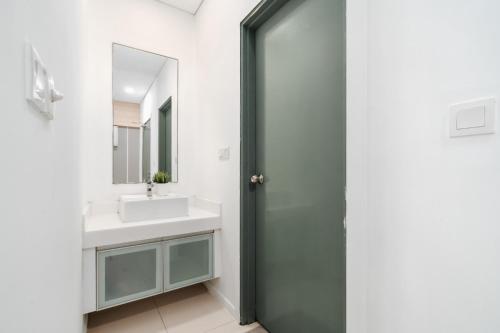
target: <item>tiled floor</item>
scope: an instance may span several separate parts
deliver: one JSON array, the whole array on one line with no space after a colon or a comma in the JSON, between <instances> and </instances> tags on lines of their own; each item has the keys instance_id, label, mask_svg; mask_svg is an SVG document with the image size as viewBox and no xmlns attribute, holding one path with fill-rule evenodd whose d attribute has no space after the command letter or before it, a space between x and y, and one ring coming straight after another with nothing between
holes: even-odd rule
<instances>
[{"instance_id":1,"label":"tiled floor","mask_svg":"<svg viewBox=\"0 0 500 333\"><path fill-rule=\"evenodd\" d=\"M90 314L88 325L88 333L211 333L263 333L267 332L256 323L246 326L240 326L233 316L218 302L216 298L209 294L205 287L200 284L129 304Z\"/></svg>"}]
</instances>

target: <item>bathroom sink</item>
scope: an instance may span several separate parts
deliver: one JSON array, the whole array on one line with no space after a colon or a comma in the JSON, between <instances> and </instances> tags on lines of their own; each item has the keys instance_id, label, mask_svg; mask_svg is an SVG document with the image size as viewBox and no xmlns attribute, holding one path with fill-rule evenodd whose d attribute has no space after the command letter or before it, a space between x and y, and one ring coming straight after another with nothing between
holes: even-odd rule
<instances>
[{"instance_id":1,"label":"bathroom sink","mask_svg":"<svg viewBox=\"0 0 500 333\"><path fill-rule=\"evenodd\" d=\"M164 196L153 195L152 197L147 197L147 195L120 195L119 212L120 217L123 222L131 222L144 221L156 219L162 219L188 216L188 198L189 197L177 194L171 194Z\"/></svg>"}]
</instances>

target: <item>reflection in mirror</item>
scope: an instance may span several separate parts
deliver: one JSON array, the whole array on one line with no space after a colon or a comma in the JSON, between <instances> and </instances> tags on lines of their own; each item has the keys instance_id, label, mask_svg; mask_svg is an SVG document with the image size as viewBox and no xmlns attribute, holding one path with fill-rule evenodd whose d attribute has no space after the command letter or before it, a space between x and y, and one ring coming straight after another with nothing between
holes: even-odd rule
<instances>
[{"instance_id":1,"label":"reflection in mirror","mask_svg":"<svg viewBox=\"0 0 500 333\"><path fill-rule=\"evenodd\" d=\"M177 106L178 60L113 43L113 184L125 184L146 182L158 171L164 171L169 175L172 182L177 182L177 125L178 113Z\"/></svg>"}]
</instances>

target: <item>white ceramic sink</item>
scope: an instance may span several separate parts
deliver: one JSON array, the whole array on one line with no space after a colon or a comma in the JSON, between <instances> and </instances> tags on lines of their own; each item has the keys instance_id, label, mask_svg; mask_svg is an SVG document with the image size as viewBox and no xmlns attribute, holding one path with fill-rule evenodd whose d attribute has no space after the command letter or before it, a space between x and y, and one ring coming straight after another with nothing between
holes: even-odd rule
<instances>
[{"instance_id":1,"label":"white ceramic sink","mask_svg":"<svg viewBox=\"0 0 500 333\"><path fill-rule=\"evenodd\" d=\"M123 222L131 222L144 221L156 219L162 219L188 216L188 198L189 197L177 194L169 194L165 196L160 196L154 195L149 198L145 195L120 195L119 212L120 217Z\"/></svg>"}]
</instances>

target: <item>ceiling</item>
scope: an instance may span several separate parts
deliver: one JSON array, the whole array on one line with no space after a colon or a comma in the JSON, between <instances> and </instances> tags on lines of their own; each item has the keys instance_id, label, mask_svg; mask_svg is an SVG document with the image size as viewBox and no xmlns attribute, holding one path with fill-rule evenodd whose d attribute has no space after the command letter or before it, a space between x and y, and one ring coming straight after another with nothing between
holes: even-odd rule
<instances>
[{"instance_id":1,"label":"ceiling","mask_svg":"<svg viewBox=\"0 0 500 333\"><path fill-rule=\"evenodd\" d=\"M113 100L135 103L140 103L162 68L165 62L169 58L162 56L116 44L113 47Z\"/></svg>"},{"instance_id":2,"label":"ceiling","mask_svg":"<svg viewBox=\"0 0 500 333\"><path fill-rule=\"evenodd\" d=\"M202 4L203 0L158 0L161 2L176 8L187 12L194 15Z\"/></svg>"}]
</instances>

